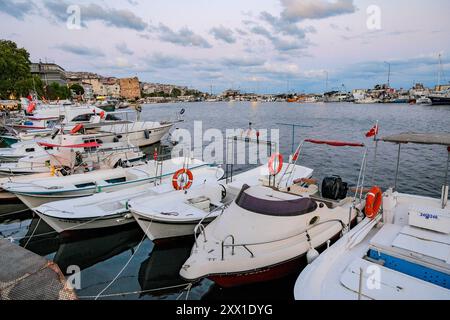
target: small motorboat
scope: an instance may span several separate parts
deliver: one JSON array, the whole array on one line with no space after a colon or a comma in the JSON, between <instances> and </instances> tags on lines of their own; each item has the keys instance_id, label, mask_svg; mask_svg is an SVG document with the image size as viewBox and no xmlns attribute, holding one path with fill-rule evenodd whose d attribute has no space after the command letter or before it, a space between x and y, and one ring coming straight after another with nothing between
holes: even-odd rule
<instances>
[{"instance_id":1,"label":"small motorboat","mask_svg":"<svg viewBox=\"0 0 450 320\"><path fill-rule=\"evenodd\" d=\"M322 250L331 242L335 241L355 223L364 205L362 198L362 178L366 163L367 148L365 148L364 160L360 172L359 179L354 197L347 196L348 186L340 177L325 178L320 192L314 181L309 179L296 179L286 185L277 182L266 185L249 186L244 185L236 199L212 222L206 227L197 227L199 234L190 256L181 269L180 274L185 280L196 281L202 278L209 278L221 287L231 287L281 278L299 270L300 266L318 256L317 250ZM295 166L304 142L303 142L292 157L286 169L271 171L275 174L283 172L282 178L291 176L290 167ZM333 141L305 140L307 142L337 146L363 147L365 145Z\"/></svg>"},{"instance_id":2,"label":"small motorboat","mask_svg":"<svg viewBox=\"0 0 450 320\"><path fill-rule=\"evenodd\" d=\"M267 166L263 166L237 175L233 178L233 182L218 184L206 184L186 190L183 190L156 197L152 195L145 197L138 198L130 202L130 210L136 220L145 233L152 241L194 235L195 229L198 224L206 225L218 217L221 213L236 197L239 193L245 181L252 185L258 185L268 181L268 170L264 170ZM298 166L294 169L296 170L295 179L307 178L311 177L313 171L308 168Z\"/></svg>"},{"instance_id":3,"label":"small motorboat","mask_svg":"<svg viewBox=\"0 0 450 320\"><path fill-rule=\"evenodd\" d=\"M442 145L448 148L447 171L445 182L442 191L441 199L398 193L396 178L395 188L391 188L382 194L380 190L374 195L369 192L365 212L367 217L356 227L328 249L318 258L304 269L296 283L294 291L296 300L450 300L450 208L448 204L448 164L450 160L450 137L449 133L429 134L406 133L383 138L382 141L399 145L399 158L402 144ZM380 211L373 210L372 204L379 203ZM397 176L399 171L397 166Z\"/></svg>"},{"instance_id":4,"label":"small motorboat","mask_svg":"<svg viewBox=\"0 0 450 320\"><path fill-rule=\"evenodd\" d=\"M97 194L86 197L53 202L48 203L38 207L33 210L48 224L59 233L69 230L99 229L118 226L135 222L130 212L130 208L129 203L135 199L142 197L152 197L149 203L150 205L155 202L166 194L173 192L172 180L172 176L166 176L160 180L151 182L136 187L132 187L117 191ZM199 166L191 171L194 173L193 186L209 183L221 179L224 173L223 169L212 166Z\"/></svg>"},{"instance_id":5,"label":"small motorboat","mask_svg":"<svg viewBox=\"0 0 450 320\"><path fill-rule=\"evenodd\" d=\"M66 144L62 145L43 142L39 142L38 145L45 148L42 152L30 152L31 155L19 159L18 162L9 162L0 164L0 176L6 176L25 175L50 172L58 170L64 175L90 171L97 169L113 168L126 163L134 163L139 162L144 158L144 154L137 148L129 146L127 142L116 142L101 144L94 139L94 141L76 144Z\"/></svg>"},{"instance_id":6,"label":"small motorboat","mask_svg":"<svg viewBox=\"0 0 450 320\"><path fill-rule=\"evenodd\" d=\"M49 202L78 198L92 195L104 192L111 192L125 189L147 184L157 179L171 176L183 166L188 167L192 169L209 166L206 162L193 159L177 158L161 162L157 161L151 161L146 164L135 166L130 168L122 167L118 167L114 169L96 170L82 174L63 176L56 175L48 178L43 178L30 181L26 181L8 182L3 184L3 189L14 194L30 208L38 207Z\"/></svg>"}]
</instances>

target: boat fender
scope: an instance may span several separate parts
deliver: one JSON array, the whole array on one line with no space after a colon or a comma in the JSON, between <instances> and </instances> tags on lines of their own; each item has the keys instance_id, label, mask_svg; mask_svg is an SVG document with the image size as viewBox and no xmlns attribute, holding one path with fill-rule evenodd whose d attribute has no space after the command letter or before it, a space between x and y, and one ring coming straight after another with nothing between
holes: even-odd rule
<instances>
[{"instance_id":1,"label":"boat fender","mask_svg":"<svg viewBox=\"0 0 450 320\"><path fill-rule=\"evenodd\" d=\"M307 263L310 264L319 257L320 254L319 253L317 250L311 247L308 251L306 256L307 260Z\"/></svg>"},{"instance_id":2,"label":"boat fender","mask_svg":"<svg viewBox=\"0 0 450 320\"><path fill-rule=\"evenodd\" d=\"M150 139L150 137L151 131L147 129L144 131L144 134L146 139Z\"/></svg>"},{"instance_id":3,"label":"boat fender","mask_svg":"<svg viewBox=\"0 0 450 320\"><path fill-rule=\"evenodd\" d=\"M365 212L366 217L372 220L377 216L380 210L382 205L383 197L382 192L380 188L376 186L373 186L369 192L366 197L366 201Z\"/></svg>"},{"instance_id":4,"label":"boat fender","mask_svg":"<svg viewBox=\"0 0 450 320\"><path fill-rule=\"evenodd\" d=\"M187 190L192 186L194 177L193 176L192 172L188 169L183 168L183 169L178 170L174 175L172 181L173 188L178 191L181 190ZM181 186L178 181L181 176L185 174L186 175L187 175L188 180L184 186Z\"/></svg>"},{"instance_id":5,"label":"boat fender","mask_svg":"<svg viewBox=\"0 0 450 320\"><path fill-rule=\"evenodd\" d=\"M269 161L269 165L268 163L270 174L273 176L275 176L281 172L283 165L283 156L279 153L275 153L277 154L272 155ZM275 167L276 163L278 163L277 167Z\"/></svg>"},{"instance_id":6,"label":"boat fender","mask_svg":"<svg viewBox=\"0 0 450 320\"><path fill-rule=\"evenodd\" d=\"M80 130L84 128L85 127L81 124L79 124L75 126L70 132L70 134L74 135L75 134L79 132Z\"/></svg>"}]
</instances>

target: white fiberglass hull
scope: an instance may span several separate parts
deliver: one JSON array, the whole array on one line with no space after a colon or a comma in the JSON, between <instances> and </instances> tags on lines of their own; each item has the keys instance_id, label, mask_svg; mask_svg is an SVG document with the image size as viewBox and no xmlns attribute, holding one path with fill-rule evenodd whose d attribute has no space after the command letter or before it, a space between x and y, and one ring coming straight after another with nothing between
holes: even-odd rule
<instances>
[{"instance_id":1,"label":"white fiberglass hull","mask_svg":"<svg viewBox=\"0 0 450 320\"><path fill-rule=\"evenodd\" d=\"M155 240L168 239L180 237L191 236L194 234L194 230L199 221L194 222L190 223L163 223L158 221L152 220L150 218L133 213L134 218L150 240L155 241Z\"/></svg>"},{"instance_id":2,"label":"white fiberglass hull","mask_svg":"<svg viewBox=\"0 0 450 320\"><path fill-rule=\"evenodd\" d=\"M380 215L376 220L366 219L327 250L311 264L303 270L296 282L294 292L296 300L450 300L450 290L443 285L443 279L449 275L448 255L450 242L447 233L435 233L422 228L416 228L410 225L412 208L424 208L426 212L440 211L440 201L429 198L393 193L383 199L384 217L386 221L382 222ZM382 263L369 257L371 250L385 255ZM423 218L424 223L430 223L431 219ZM442 219L440 226L445 223ZM391 201L396 198L395 203Z\"/></svg>"},{"instance_id":3,"label":"white fiberglass hull","mask_svg":"<svg viewBox=\"0 0 450 320\"><path fill-rule=\"evenodd\" d=\"M122 226L130 223L134 223L135 221L131 216L126 214L126 213L90 219L85 220L73 219L62 219L54 217L49 216L41 213L35 210L36 214L42 219L51 227L57 232L60 233L67 231L75 231L93 229L97 229L115 227Z\"/></svg>"}]
</instances>

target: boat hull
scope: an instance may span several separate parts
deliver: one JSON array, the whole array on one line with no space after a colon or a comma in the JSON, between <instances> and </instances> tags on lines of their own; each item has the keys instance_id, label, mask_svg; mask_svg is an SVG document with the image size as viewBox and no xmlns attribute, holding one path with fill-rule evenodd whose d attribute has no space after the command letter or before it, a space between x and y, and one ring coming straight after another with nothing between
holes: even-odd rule
<instances>
[{"instance_id":1,"label":"boat hull","mask_svg":"<svg viewBox=\"0 0 450 320\"><path fill-rule=\"evenodd\" d=\"M433 105L450 105L450 97L430 97L431 103Z\"/></svg>"},{"instance_id":2,"label":"boat hull","mask_svg":"<svg viewBox=\"0 0 450 320\"><path fill-rule=\"evenodd\" d=\"M181 237L192 236L196 227L200 221L195 221L187 223L167 223L158 221L145 217L143 217L135 213L133 213L134 218L150 240L155 241L164 239L165 240L173 239ZM204 224L206 224L210 221L204 221Z\"/></svg>"},{"instance_id":3,"label":"boat hull","mask_svg":"<svg viewBox=\"0 0 450 320\"><path fill-rule=\"evenodd\" d=\"M15 144L19 142L20 140L20 139L16 137L2 136L1 138L0 136L0 141L5 145L8 147L10 147Z\"/></svg>"},{"instance_id":4,"label":"boat hull","mask_svg":"<svg viewBox=\"0 0 450 320\"><path fill-rule=\"evenodd\" d=\"M268 266L263 268L251 270L243 272L228 274L214 275L207 277L221 287L225 288L229 288L263 282L271 281L283 278L293 274L301 272L307 264L306 253L303 253L295 258L275 265ZM330 239L330 243L332 244L339 240L341 232ZM316 248L317 251L322 252L327 248L327 243L325 243Z\"/></svg>"},{"instance_id":5,"label":"boat hull","mask_svg":"<svg viewBox=\"0 0 450 320\"><path fill-rule=\"evenodd\" d=\"M67 231L74 231L98 229L116 227L125 225L136 222L135 220L126 216L126 213L112 215L99 217L94 217L91 219L63 219L49 216L39 212L40 211L35 210L35 213L51 227L57 232L60 233Z\"/></svg>"}]
</instances>

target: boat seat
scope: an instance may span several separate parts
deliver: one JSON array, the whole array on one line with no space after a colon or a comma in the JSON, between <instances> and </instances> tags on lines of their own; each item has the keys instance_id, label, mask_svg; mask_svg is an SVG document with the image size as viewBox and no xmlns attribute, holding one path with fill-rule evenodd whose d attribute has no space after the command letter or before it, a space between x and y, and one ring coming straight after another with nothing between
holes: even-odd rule
<instances>
[{"instance_id":1,"label":"boat seat","mask_svg":"<svg viewBox=\"0 0 450 320\"><path fill-rule=\"evenodd\" d=\"M401 257L413 261L422 265L433 266L443 271L449 272L450 268L450 244L447 236L434 232L409 226L402 226L391 224L385 224L382 228L370 241L370 249L378 252L383 253L397 257Z\"/></svg>"},{"instance_id":2,"label":"boat seat","mask_svg":"<svg viewBox=\"0 0 450 320\"><path fill-rule=\"evenodd\" d=\"M272 216L286 216L284 217L304 215L312 212L316 210L318 206L316 202L310 198L301 198L289 200L270 200L256 197L247 193L246 191L251 188L247 185L244 185L241 192L236 200L236 204L243 209L256 213Z\"/></svg>"},{"instance_id":3,"label":"boat seat","mask_svg":"<svg viewBox=\"0 0 450 320\"><path fill-rule=\"evenodd\" d=\"M359 291L361 269L363 272L363 278L361 291L363 298L382 300L392 300L396 299L403 300L450 300L450 291L442 287L433 284L387 268L360 258L354 260L344 271L340 279L341 284L355 293L355 299ZM380 277L378 282L376 278L377 270L379 270Z\"/></svg>"}]
</instances>

